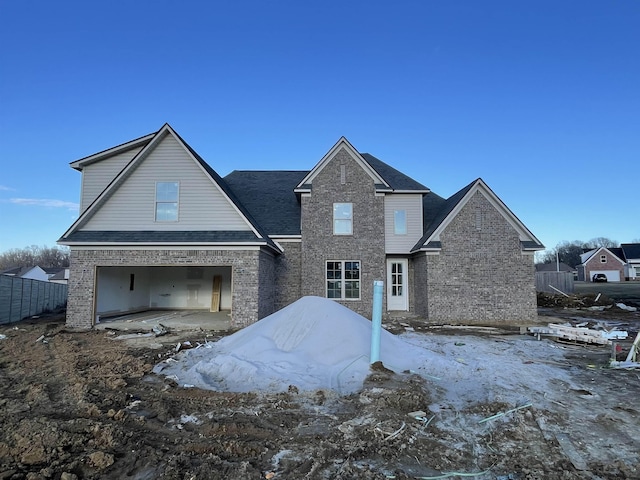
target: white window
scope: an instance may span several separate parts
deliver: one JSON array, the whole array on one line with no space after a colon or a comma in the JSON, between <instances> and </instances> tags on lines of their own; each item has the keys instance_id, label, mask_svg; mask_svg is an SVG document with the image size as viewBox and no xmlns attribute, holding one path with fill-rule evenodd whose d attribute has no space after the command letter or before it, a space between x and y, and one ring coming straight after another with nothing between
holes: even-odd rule
<instances>
[{"instance_id":1,"label":"white window","mask_svg":"<svg viewBox=\"0 0 640 480\"><path fill-rule=\"evenodd\" d=\"M607 263L607 259L606 255L601 255L600 258L600 262L603 263Z\"/></svg>"},{"instance_id":2,"label":"white window","mask_svg":"<svg viewBox=\"0 0 640 480\"><path fill-rule=\"evenodd\" d=\"M333 203L333 231L334 235L351 235L353 231L352 225L353 223L353 212L352 203Z\"/></svg>"},{"instance_id":3,"label":"white window","mask_svg":"<svg viewBox=\"0 0 640 480\"><path fill-rule=\"evenodd\" d=\"M327 298L338 299L360 299L360 261L328 261L326 265L326 272Z\"/></svg>"},{"instance_id":4,"label":"white window","mask_svg":"<svg viewBox=\"0 0 640 480\"><path fill-rule=\"evenodd\" d=\"M406 235L407 231L406 210L394 210L394 233L397 235Z\"/></svg>"},{"instance_id":5,"label":"white window","mask_svg":"<svg viewBox=\"0 0 640 480\"><path fill-rule=\"evenodd\" d=\"M155 211L155 220L159 222L169 222L178 220L178 208L179 186L178 182L156 182L156 188Z\"/></svg>"}]
</instances>

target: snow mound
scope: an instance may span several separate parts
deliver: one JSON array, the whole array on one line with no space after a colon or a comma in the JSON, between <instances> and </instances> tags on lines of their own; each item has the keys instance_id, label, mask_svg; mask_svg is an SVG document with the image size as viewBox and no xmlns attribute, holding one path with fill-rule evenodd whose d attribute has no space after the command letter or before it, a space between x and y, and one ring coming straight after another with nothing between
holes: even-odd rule
<instances>
[{"instance_id":1,"label":"snow mound","mask_svg":"<svg viewBox=\"0 0 640 480\"><path fill-rule=\"evenodd\" d=\"M273 392L286 391L292 384L300 391L331 389L343 393L350 393L361 388L364 380L369 373L372 322L334 301L319 297L307 296L248 327L203 348L186 351L179 355L176 362L158 364L153 372L177 378L178 384L223 391L243 392L254 391ZM425 350L403 340L382 329L380 357L385 366L397 372L416 369L418 361L424 361Z\"/></svg>"}]
</instances>

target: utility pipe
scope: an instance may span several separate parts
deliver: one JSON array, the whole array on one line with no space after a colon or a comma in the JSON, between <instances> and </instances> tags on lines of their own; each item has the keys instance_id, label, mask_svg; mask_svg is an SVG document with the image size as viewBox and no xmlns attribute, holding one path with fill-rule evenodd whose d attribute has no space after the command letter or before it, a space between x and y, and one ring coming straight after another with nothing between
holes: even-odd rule
<instances>
[{"instance_id":1,"label":"utility pipe","mask_svg":"<svg viewBox=\"0 0 640 480\"><path fill-rule=\"evenodd\" d=\"M382 310L383 290L384 282L379 280L374 281L373 290L372 327L370 361L370 365L380 360L380 343L382 319Z\"/></svg>"}]
</instances>

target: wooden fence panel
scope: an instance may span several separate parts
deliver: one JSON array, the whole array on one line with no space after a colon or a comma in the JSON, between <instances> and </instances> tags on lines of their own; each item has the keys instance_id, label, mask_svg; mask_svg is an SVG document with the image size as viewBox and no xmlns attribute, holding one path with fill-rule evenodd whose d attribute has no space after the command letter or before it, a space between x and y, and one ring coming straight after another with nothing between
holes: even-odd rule
<instances>
[{"instance_id":1,"label":"wooden fence panel","mask_svg":"<svg viewBox=\"0 0 640 480\"><path fill-rule=\"evenodd\" d=\"M571 294L575 290L573 273L569 272L536 272L536 290L539 292L544 292L558 294L558 290L566 294Z\"/></svg>"},{"instance_id":2,"label":"wooden fence panel","mask_svg":"<svg viewBox=\"0 0 640 480\"><path fill-rule=\"evenodd\" d=\"M68 289L67 285L29 279L18 278L4 275L0 275L0 324L16 322L29 317L58 309L66 305Z\"/></svg>"}]
</instances>

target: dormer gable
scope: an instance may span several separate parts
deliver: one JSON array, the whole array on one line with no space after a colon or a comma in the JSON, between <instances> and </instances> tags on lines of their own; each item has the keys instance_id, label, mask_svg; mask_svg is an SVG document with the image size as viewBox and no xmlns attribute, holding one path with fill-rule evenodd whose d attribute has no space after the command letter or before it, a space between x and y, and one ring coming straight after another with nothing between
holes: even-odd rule
<instances>
[{"instance_id":1,"label":"dormer gable","mask_svg":"<svg viewBox=\"0 0 640 480\"><path fill-rule=\"evenodd\" d=\"M322 158L294 189L295 193L310 193L312 189L313 181L322 171L335 157L343 148L347 152L371 179L375 186L377 191L392 191L391 187L385 180L365 159L343 135L336 143Z\"/></svg>"},{"instance_id":2,"label":"dormer gable","mask_svg":"<svg viewBox=\"0 0 640 480\"><path fill-rule=\"evenodd\" d=\"M412 251L438 251L441 247L440 235L470 200L475 194L482 194L492 206L496 209L518 234L523 251L535 251L544 249L543 245L533 234L489 187L482 179L478 178L453 195L442 204L441 209L426 228L424 235L413 248Z\"/></svg>"}]
</instances>

